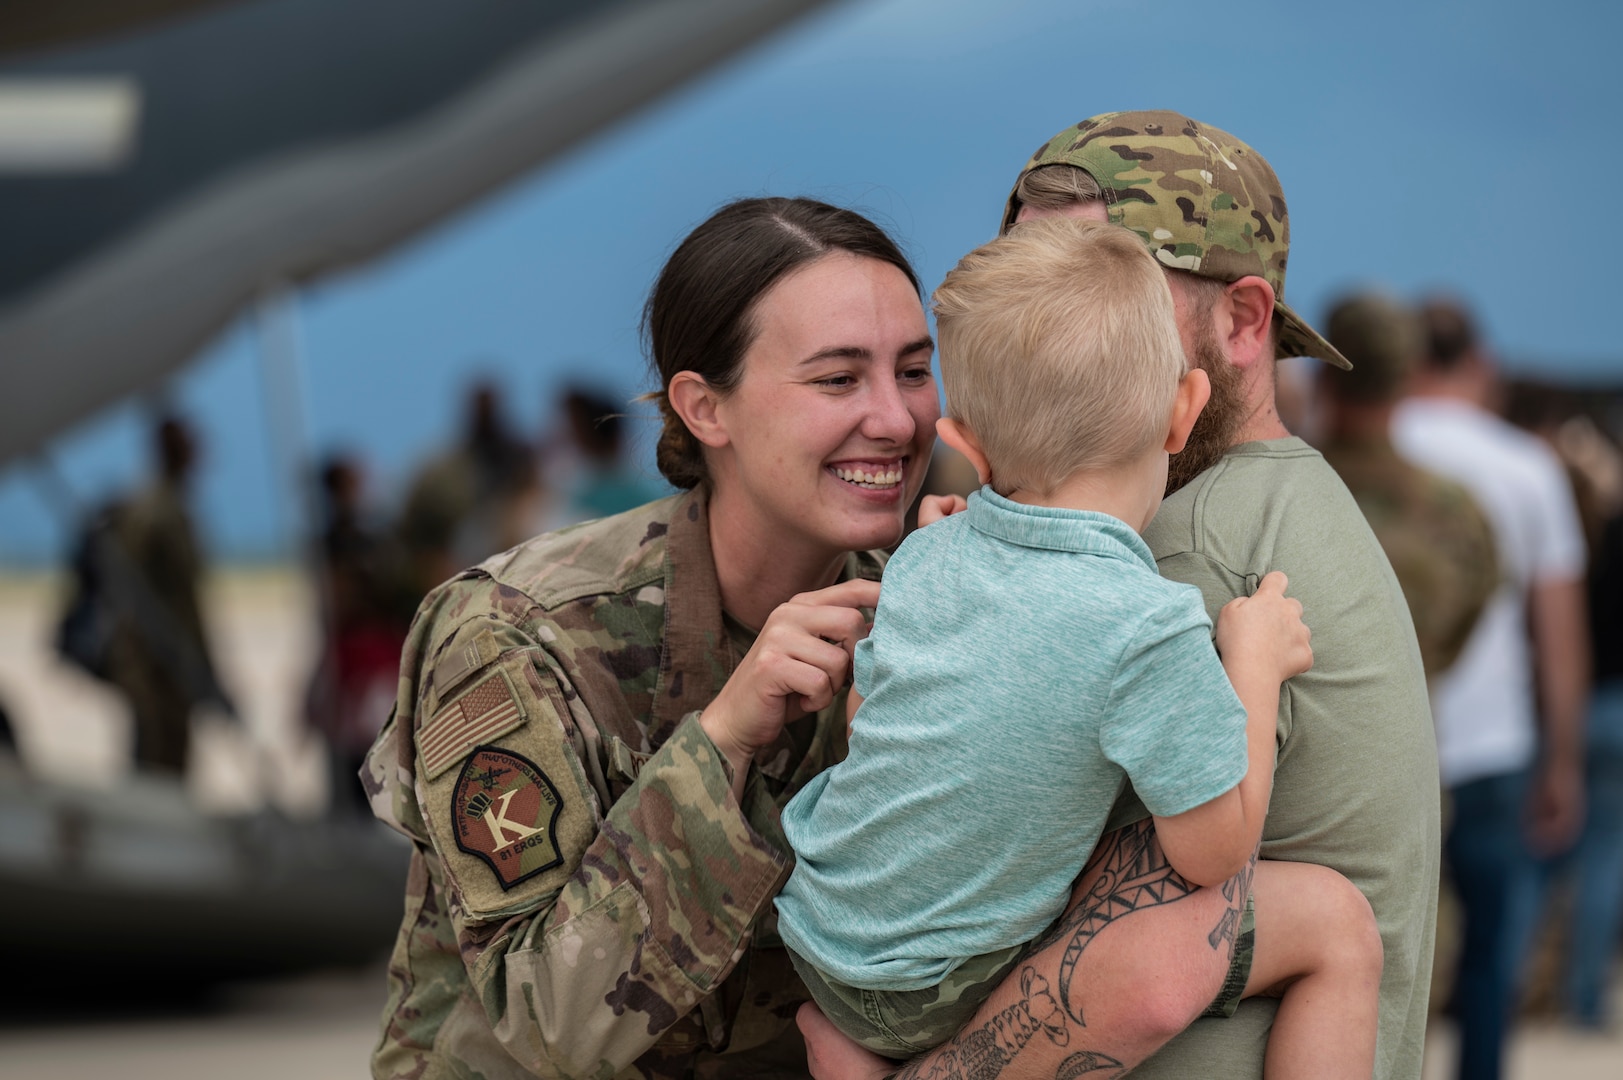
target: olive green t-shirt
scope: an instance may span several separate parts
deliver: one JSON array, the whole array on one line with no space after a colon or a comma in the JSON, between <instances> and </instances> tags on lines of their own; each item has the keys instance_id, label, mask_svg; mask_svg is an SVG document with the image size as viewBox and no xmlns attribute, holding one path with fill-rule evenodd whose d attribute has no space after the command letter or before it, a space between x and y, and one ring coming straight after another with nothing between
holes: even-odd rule
<instances>
[{"instance_id":1,"label":"olive green t-shirt","mask_svg":"<svg viewBox=\"0 0 1623 1080\"><path fill-rule=\"evenodd\" d=\"M1375 1080L1420 1076L1431 969L1439 872L1439 786L1433 730L1421 660L1403 594L1377 541L1343 483L1318 453L1297 437L1242 444L1165 502L1144 533L1164 576L1200 587L1213 622L1226 601L1251 593L1269 570L1283 570L1312 632L1314 667L1289 681L1281 695L1278 762L1262 847L1263 858L1323 864L1340 871L1362 890L1374 909L1385 946ZM1133 1073L1135 1077L1259 1077L1276 1001L1248 998L1232 1019L1201 1019ZM1114 825L1142 818L1119 806Z\"/></svg>"}]
</instances>

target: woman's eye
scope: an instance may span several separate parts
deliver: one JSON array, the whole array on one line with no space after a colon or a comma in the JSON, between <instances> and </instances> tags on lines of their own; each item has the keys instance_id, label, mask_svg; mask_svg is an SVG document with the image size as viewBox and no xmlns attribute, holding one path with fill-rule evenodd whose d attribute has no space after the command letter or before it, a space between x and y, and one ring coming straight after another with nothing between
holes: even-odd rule
<instances>
[{"instance_id":1,"label":"woman's eye","mask_svg":"<svg viewBox=\"0 0 1623 1080\"><path fill-rule=\"evenodd\" d=\"M840 374L823 378L816 381L818 385L840 388L850 386L855 384L855 378L847 374Z\"/></svg>"}]
</instances>

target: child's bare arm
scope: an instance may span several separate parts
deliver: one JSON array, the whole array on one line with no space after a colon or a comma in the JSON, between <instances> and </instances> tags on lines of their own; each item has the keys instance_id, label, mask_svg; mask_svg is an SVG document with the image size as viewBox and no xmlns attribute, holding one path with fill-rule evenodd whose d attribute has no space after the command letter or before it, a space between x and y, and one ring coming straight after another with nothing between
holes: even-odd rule
<instances>
[{"instance_id":1,"label":"child's bare arm","mask_svg":"<svg viewBox=\"0 0 1623 1080\"><path fill-rule=\"evenodd\" d=\"M1301 603L1284 595L1288 579L1278 570L1265 576L1254 595L1233 600L1219 613L1217 643L1223 665L1247 714L1248 771L1237 787L1185 813L1156 819L1157 832L1171 865L1192 883L1215 886L1236 874L1250 857L1260 839L1272 786L1279 691L1283 681L1312 667L1310 632L1301 619Z\"/></svg>"}]
</instances>

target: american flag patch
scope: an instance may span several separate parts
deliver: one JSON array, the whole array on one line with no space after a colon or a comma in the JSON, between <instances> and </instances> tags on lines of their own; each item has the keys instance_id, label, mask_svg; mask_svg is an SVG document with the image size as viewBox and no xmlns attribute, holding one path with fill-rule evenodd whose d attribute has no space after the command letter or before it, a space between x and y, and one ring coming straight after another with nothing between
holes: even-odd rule
<instances>
[{"instance_id":1,"label":"american flag patch","mask_svg":"<svg viewBox=\"0 0 1623 1080\"><path fill-rule=\"evenodd\" d=\"M499 670L439 710L416 737L426 779L431 779L460 761L476 746L490 741L523 724L526 717L505 671Z\"/></svg>"}]
</instances>

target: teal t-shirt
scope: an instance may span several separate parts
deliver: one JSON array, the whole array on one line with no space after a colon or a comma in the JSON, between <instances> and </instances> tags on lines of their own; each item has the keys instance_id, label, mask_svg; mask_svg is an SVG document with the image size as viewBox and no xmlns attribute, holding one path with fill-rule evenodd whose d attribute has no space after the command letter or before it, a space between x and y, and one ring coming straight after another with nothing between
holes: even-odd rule
<instances>
[{"instance_id":1,"label":"teal t-shirt","mask_svg":"<svg viewBox=\"0 0 1623 1080\"><path fill-rule=\"evenodd\" d=\"M910 535L887 566L873 631L855 651L856 689L864 695L846 760L817 776L783 811L783 826L798 863L777 902L783 941L838 982L865 989L912 990L934 985L966 959L1037 937L1062 911L1126 778L1158 817L1183 813L1235 787L1247 769L1245 715L1211 644L1211 625L1198 590L1160 578L1146 543L1126 523L1105 514L1022 505L986 489L971 496L968 511Z\"/></svg>"}]
</instances>

